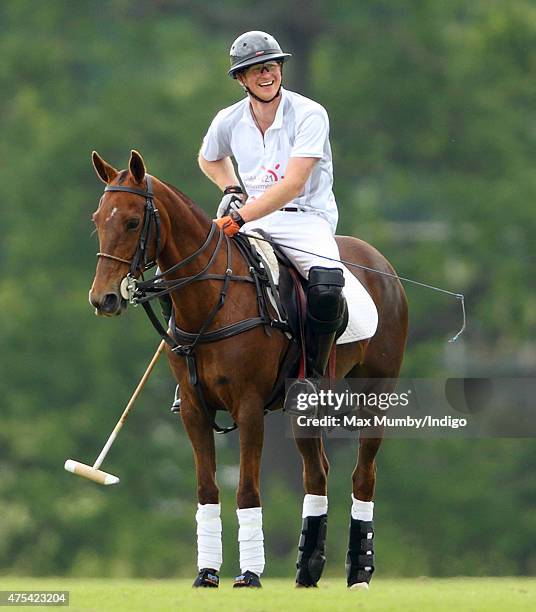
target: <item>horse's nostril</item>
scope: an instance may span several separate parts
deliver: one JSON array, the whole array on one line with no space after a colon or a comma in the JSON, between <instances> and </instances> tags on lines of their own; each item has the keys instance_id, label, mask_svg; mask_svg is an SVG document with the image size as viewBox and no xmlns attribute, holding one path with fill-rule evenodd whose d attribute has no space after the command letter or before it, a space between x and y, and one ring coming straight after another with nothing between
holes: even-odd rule
<instances>
[{"instance_id":1,"label":"horse's nostril","mask_svg":"<svg viewBox=\"0 0 536 612\"><path fill-rule=\"evenodd\" d=\"M120 300L118 295L114 293L110 293L105 295L100 305L101 312L111 313L115 313L118 309L120 304Z\"/></svg>"}]
</instances>

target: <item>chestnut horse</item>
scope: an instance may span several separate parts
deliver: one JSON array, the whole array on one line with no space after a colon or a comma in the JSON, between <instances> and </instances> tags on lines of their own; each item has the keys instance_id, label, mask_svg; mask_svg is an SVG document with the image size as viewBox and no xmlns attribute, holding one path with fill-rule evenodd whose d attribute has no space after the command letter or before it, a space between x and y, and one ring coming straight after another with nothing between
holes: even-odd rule
<instances>
[{"instance_id":1,"label":"chestnut horse","mask_svg":"<svg viewBox=\"0 0 536 612\"><path fill-rule=\"evenodd\" d=\"M143 264L138 259L140 239L147 215L146 197L149 190L159 215L158 230L150 232L147 244L147 259L156 261L162 272L174 268L165 280L194 276L209 265L211 273L222 276L185 284L171 295L174 318L178 328L196 334L212 314L209 330L217 330L245 319L258 317L257 295L254 283L230 281L224 305L214 314L214 306L221 297L222 280L228 265L226 249L216 250L215 245L222 236L219 230L213 233L206 250L201 249L214 225L207 215L186 196L168 184L146 174L145 166L140 154L132 150L128 170L118 171L93 152L93 163L98 176L108 186L93 217L98 233L100 251L89 299L98 315L119 315L128 305L121 292L121 283L132 265L137 268L133 275L138 277ZM200 405L199 395L193 390L184 358L167 349L169 363L181 390L181 417L194 452L199 506L219 504L219 491L216 482L216 464L213 419L207 418L207 407L227 410L238 427L240 446L240 469L237 499L238 512L245 509L260 509L259 476L263 443L264 408L275 384L279 368L290 341L283 332L275 330L268 336L260 325L232 337L196 346L197 375L202 382L206 406ZM369 383L376 392L390 391L401 367L407 334L407 306L404 292L399 280L363 269L351 268L375 301L379 317L377 332L371 339L337 346L336 378L361 377L373 380ZM303 462L304 493L314 496L327 496L328 464L321 435L309 438L295 437ZM373 569L371 522L352 520L347 565L348 585L368 583ZM365 503L373 500L376 477L375 458L381 443L381 431L377 437L360 436L358 460L352 475L352 494ZM392 274L394 270L382 255L367 243L352 237L337 237L341 258ZM249 276L248 265L232 239L225 239L231 249L233 274L244 277ZM309 557L317 555L311 583L303 586L315 586L324 561L323 538L319 536ZM217 586L217 574L212 567L211 585ZM364 570L363 553L370 555ZM300 551L304 555L302 540Z\"/></svg>"}]
</instances>

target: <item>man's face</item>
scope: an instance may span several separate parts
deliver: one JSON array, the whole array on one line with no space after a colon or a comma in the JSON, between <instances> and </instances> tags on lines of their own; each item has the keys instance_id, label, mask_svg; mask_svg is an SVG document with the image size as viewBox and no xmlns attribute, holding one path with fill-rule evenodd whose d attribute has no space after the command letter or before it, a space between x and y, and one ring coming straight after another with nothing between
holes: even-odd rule
<instances>
[{"instance_id":1,"label":"man's face","mask_svg":"<svg viewBox=\"0 0 536 612\"><path fill-rule=\"evenodd\" d=\"M249 67L238 76L238 80L258 97L264 100L269 100L276 95L281 85L282 76L280 63L276 61L267 61L267 62Z\"/></svg>"}]
</instances>

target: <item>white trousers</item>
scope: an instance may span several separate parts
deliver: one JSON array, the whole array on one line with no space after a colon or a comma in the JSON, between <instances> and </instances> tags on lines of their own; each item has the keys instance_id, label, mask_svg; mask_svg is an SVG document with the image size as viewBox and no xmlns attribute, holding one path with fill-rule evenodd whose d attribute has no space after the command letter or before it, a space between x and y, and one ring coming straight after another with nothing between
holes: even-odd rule
<instances>
[{"instance_id":1,"label":"white trousers","mask_svg":"<svg viewBox=\"0 0 536 612\"><path fill-rule=\"evenodd\" d=\"M329 268L339 268L344 271L344 266L338 262L325 259L320 255L340 260L339 250L331 226L328 221L321 217L312 213L276 211L260 219L246 223L240 230L247 233L258 228L268 233L275 242L313 252L315 256L288 248L282 247L284 252L294 264L301 274L306 278L311 267L318 266Z\"/></svg>"},{"instance_id":2,"label":"white trousers","mask_svg":"<svg viewBox=\"0 0 536 612\"><path fill-rule=\"evenodd\" d=\"M342 344L369 338L375 334L378 324L378 313L374 301L356 276L344 265L321 256L339 260L340 255L331 224L322 217L312 213L276 211L260 219L246 223L240 230L248 233L258 228L268 233L275 242L308 251L315 254L306 253L282 246L282 249L303 276L307 279L310 268L316 266L328 268L338 268L343 270L345 281L343 293L347 301L349 312L349 322L343 335L336 342Z\"/></svg>"}]
</instances>

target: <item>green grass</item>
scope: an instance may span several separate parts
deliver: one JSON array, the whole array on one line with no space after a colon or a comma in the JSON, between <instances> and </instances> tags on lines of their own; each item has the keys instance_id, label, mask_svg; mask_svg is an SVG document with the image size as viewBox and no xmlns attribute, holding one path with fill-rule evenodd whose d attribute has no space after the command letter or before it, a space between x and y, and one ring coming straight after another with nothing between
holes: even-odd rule
<instances>
[{"instance_id":1,"label":"green grass","mask_svg":"<svg viewBox=\"0 0 536 612\"><path fill-rule=\"evenodd\" d=\"M190 580L138 580L11 578L3 576L0 580L0 590L22 589L31 590L70 590L70 610L120 611L124 610L193 611L254 612L259 611L297 612L301 610L329 612L343 610L374 611L415 611L424 612L457 611L483 611L487 612L511 610L536 610L536 580L527 578L379 579L375 579L369 592L347 590L343 579L325 579L318 589L297 590L290 579L263 579L263 590L232 590L230 578L223 579L219 589L192 589Z\"/></svg>"}]
</instances>

